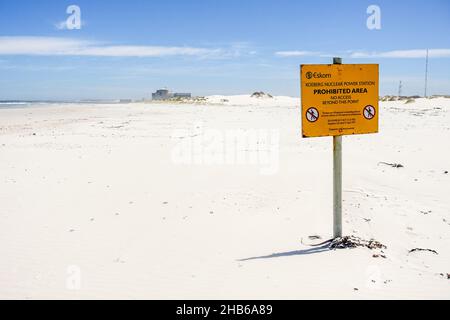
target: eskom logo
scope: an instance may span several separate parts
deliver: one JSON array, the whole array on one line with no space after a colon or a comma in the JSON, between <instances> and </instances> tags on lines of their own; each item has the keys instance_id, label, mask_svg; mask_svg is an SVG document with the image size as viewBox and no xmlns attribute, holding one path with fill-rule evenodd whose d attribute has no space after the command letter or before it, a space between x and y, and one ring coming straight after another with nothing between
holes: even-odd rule
<instances>
[{"instance_id":1,"label":"eskom logo","mask_svg":"<svg viewBox=\"0 0 450 320\"><path fill-rule=\"evenodd\" d=\"M330 78L333 76L330 74L326 74L319 72L308 72L306 73L306 77L307 79L318 78Z\"/></svg>"}]
</instances>

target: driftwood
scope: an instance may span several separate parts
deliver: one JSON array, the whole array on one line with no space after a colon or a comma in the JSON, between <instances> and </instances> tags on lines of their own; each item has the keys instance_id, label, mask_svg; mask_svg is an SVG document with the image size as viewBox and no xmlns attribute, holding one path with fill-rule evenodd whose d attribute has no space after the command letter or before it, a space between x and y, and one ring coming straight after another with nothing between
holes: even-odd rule
<instances>
[{"instance_id":1,"label":"driftwood","mask_svg":"<svg viewBox=\"0 0 450 320\"><path fill-rule=\"evenodd\" d=\"M408 252L410 253L417 252L421 252L425 251L426 252L430 252L435 254L438 255L438 252L434 250L430 249L416 248L412 249Z\"/></svg>"},{"instance_id":2,"label":"driftwood","mask_svg":"<svg viewBox=\"0 0 450 320\"><path fill-rule=\"evenodd\" d=\"M403 168L405 167L401 164L393 163L379 162L379 164L382 164L393 167L394 168Z\"/></svg>"}]
</instances>

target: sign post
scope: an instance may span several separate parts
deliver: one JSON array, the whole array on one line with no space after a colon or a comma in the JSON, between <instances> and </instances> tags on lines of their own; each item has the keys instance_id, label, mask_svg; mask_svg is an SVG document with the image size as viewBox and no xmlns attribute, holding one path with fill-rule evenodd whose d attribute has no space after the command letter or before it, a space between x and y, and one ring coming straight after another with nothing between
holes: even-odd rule
<instances>
[{"instance_id":1,"label":"sign post","mask_svg":"<svg viewBox=\"0 0 450 320\"><path fill-rule=\"evenodd\" d=\"M342 219L342 136L347 135L377 133L379 126L379 66L375 64L356 64L342 65L342 58L333 58L333 64L327 65L301 65L302 125L302 133L304 138L333 136L333 230L335 239L343 236Z\"/></svg>"},{"instance_id":2,"label":"sign post","mask_svg":"<svg viewBox=\"0 0 450 320\"><path fill-rule=\"evenodd\" d=\"M333 136L333 226L334 238L338 238L342 237L342 172L342 136ZM342 64L342 58L333 58L333 64L338 65Z\"/></svg>"}]
</instances>

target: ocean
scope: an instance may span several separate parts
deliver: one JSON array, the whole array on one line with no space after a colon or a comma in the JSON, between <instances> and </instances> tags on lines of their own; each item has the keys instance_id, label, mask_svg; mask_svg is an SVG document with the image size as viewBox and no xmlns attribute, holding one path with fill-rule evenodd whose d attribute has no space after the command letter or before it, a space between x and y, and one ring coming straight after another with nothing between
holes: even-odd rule
<instances>
[{"instance_id":1,"label":"ocean","mask_svg":"<svg viewBox=\"0 0 450 320\"><path fill-rule=\"evenodd\" d=\"M0 109L22 108L42 106L46 105L50 106L54 105L77 104L116 104L131 103L131 100L94 100L72 101L34 101L16 100L18 101L12 100L0 100Z\"/></svg>"}]
</instances>

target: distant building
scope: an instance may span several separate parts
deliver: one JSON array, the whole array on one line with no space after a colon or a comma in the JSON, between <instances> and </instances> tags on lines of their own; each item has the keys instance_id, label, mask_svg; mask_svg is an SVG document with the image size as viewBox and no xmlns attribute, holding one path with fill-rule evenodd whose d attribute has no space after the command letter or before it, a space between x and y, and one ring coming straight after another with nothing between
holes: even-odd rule
<instances>
[{"instance_id":1,"label":"distant building","mask_svg":"<svg viewBox=\"0 0 450 320\"><path fill-rule=\"evenodd\" d=\"M191 93L172 93L167 89L160 89L153 93L152 95L152 99L155 100L166 100L174 98L191 98Z\"/></svg>"},{"instance_id":2,"label":"distant building","mask_svg":"<svg viewBox=\"0 0 450 320\"><path fill-rule=\"evenodd\" d=\"M164 100L169 99L173 97L173 93L172 95L169 90L165 89L161 89L152 94L152 99L155 100Z\"/></svg>"},{"instance_id":3,"label":"distant building","mask_svg":"<svg viewBox=\"0 0 450 320\"><path fill-rule=\"evenodd\" d=\"M174 98L191 98L191 93L174 93Z\"/></svg>"}]
</instances>

